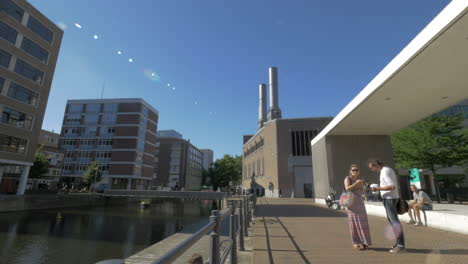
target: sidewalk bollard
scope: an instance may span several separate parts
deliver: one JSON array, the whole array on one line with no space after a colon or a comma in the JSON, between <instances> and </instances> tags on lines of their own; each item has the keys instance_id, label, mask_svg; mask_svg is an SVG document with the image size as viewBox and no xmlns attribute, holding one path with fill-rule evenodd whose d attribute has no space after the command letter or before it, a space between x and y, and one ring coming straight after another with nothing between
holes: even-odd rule
<instances>
[{"instance_id":1,"label":"sidewalk bollard","mask_svg":"<svg viewBox=\"0 0 468 264\"><path fill-rule=\"evenodd\" d=\"M233 264L237 264L237 244L236 225L236 221L235 210L234 201L230 200L232 201L229 201L229 206L231 211L230 214L230 238L232 242L232 245L230 257L230 263Z\"/></svg>"},{"instance_id":2,"label":"sidewalk bollard","mask_svg":"<svg viewBox=\"0 0 468 264\"><path fill-rule=\"evenodd\" d=\"M239 233L240 237L239 239L240 247L240 251L245 251L244 242L244 224L243 207L243 203L241 198L239 201L239 222L240 228Z\"/></svg>"},{"instance_id":3,"label":"sidewalk bollard","mask_svg":"<svg viewBox=\"0 0 468 264\"><path fill-rule=\"evenodd\" d=\"M210 215L210 221L216 223L214 227L212 232L210 234L210 264L220 264L220 252L219 237L220 219L219 212L218 210L214 210L213 209L211 217Z\"/></svg>"}]
</instances>

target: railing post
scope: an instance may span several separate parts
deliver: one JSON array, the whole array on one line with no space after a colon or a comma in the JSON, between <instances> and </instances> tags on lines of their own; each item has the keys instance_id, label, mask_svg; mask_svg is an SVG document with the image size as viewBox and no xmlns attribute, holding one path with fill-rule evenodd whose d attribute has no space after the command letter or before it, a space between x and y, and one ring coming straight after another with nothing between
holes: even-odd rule
<instances>
[{"instance_id":1,"label":"railing post","mask_svg":"<svg viewBox=\"0 0 468 264\"><path fill-rule=\"evenodd\" d=\"M250 226L251 220L251 204L249 198L249 196L246 196L246 215L247 231L249 227L250 228L251 224Z\"/></svg>"},{"instance_id":2,"label":"railing post","mask_svg":"<svg viewBox=\"0 0 468 264\"><path fill-rule=\"evenodd\" d=\"M239 239L240 247L240 251L245 251L244 242L244 224L243 207L243 200L241 199L239 199L239 223L240 227L239 234L240 238Z\"/></svg>"},{"instance_id":3,"label":"railing post","mask_svg":"<svg viewBox=\"0 0 468 264\"><path fill-rule=\"evenodd\" d=\"M248 218L247 205L248 207L247 202L245 195L242 199L243 201L244 217L244 227L243 232L244 230L244 236L247 237L248 237Z\"/></svg>"},{"instance_id":4,"label":"railing post","mask_svg":"<svg viewBox=\"0 0 468 264\"><path fill-rule=\"evenodd\" d=\"M230 261L231 264L237 264L237 243L236 220L235 211L236 209L234 205L234 201L230 199L229 203L230 211L230 237L232 244L231 248Z\"/></svg>"},{"instance_id":5,"label":"railing post","mask_svg":"<svg viewBox=\"0 0 468 264\"><path fill-rule=\"evenodd\" d=\"M219 238L220 218L219 211L217 210L213 210L210 219L211 222L215 222L215 225L212 232L210 234L210 264L220 264L220 249Z\"/></svg>"}]
</instances>

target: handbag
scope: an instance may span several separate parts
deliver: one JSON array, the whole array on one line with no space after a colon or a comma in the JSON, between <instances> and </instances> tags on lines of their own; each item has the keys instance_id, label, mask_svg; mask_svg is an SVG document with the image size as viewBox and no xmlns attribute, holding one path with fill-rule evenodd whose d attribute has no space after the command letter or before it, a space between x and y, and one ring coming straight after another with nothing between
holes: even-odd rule
<instances>
[{"instance_id":1,"label":"handbag","mask_svg":"<svg viewBox=\"0 0 468 264\"><path fill-rule=\"evenodd\" d=\"M398 179L397 181L397 185L399 196L400 197L397 203L396 208L398 214L401 215L402 215L408 212L409 208L409 206L406 200L402 199L402 195L400 185Z\"/></svg>"},{"instance_id":2,"label":"handbag","mask_svg":"<svg viewBox=\"0 0 468 264\"><path fill-rule=\"evenodd\" d=\"M339 201L341 206L348 208L350 208L353 206L355 198L353 193L352 192L344 191L341 195Z\"/></svg>"},{"instance_id":3,"label":"handbag","mask_svg":"<svg viewBox=\"0 0 468 264\"><path fill-rule=\"evenodd\" d=\"M406 201L406 200L400 198L398 201L396 208L397 206L397 213L400 215L402 215L408 212L409 208L409 206L407 202Z\"/></svg>"}]
</instances>

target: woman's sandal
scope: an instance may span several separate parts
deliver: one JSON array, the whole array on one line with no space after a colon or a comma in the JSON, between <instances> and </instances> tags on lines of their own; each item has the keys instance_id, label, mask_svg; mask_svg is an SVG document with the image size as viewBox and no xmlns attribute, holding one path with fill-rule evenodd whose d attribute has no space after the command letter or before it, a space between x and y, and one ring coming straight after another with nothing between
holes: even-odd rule
<instances>
[{"instance_id":1,"label":"woman's sandal","mask_svg":"<svg viewBox=\"0 0 468 264\"><path fill-rule=\"evenodd\" d=\"M355 244L354 243L353 248L358 250L362 250L362 249L361 245L357 244Z\"/></svg>"},{"instance_id":2,"label":"woman's sandal","mask_svg":"<svg viewBox=\"0 0 468 264\"><path fill-rule=\"evenodd\" d=\"M366 245L362 245L362 246L359 250L363 251L368 249L369 247Z\"/></svg>"}]
</instances>

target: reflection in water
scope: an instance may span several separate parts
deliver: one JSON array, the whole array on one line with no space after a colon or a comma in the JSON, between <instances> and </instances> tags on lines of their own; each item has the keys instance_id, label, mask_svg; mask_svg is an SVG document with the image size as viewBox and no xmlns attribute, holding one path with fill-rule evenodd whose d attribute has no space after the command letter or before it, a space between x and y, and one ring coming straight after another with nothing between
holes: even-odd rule
<instances>
[{"instance_id":1,"label":"reflection in water","mask_svg":"<svg viewBox=\"0 0 468 264\"><path fill-rule=\"evenodd\" d=\"M153 200L151 206L146 209L140 209L139 203L128 203L124 205L87 208L73 208L57 210L47 210L12 213L0 213L0 262L11 264L45 263L49 264L68 263L72 264L76 263L85 264L94 263L100 260L116 258L125 258L181 230L188 225L207 220L212 206L211 201L167 200Z\"/></svg>"}]
</instances>

